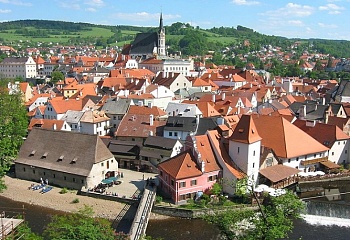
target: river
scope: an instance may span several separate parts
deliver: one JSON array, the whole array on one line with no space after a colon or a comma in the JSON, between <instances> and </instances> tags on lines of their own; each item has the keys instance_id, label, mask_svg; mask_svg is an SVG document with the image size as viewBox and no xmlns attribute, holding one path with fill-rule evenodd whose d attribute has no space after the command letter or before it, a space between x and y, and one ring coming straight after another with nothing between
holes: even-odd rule
<instances>
[{"instance_id":1,"label":"river","mask_svg":"<svg viewBox=\"0 0 350 240\"><path fill-rule=\"evenodd\" d=\"M162 238L165 240L187 239L192 240L213 240L218 239L219 231L213 226L202 220L197 219L195 220L171 218L170 219L160 220L150 220L147 230L147 235L157 238ZM305 240L311 239L324 240L332 239L333 240L345 240L349 239L350 233L350 219L330 218L310 215L306 215L304 220L296 220L294 231L289 235L289 239L294 240L302 239ZM37 233L42 233L43 229L50 221L52 215L65 213L41 207L24 204L26 211L25 217L32 230ZM23 204L1 197L0 198L0 208L22 208ZM334 223L338 225L330 225Z\"/></svg>"}]
</instances>

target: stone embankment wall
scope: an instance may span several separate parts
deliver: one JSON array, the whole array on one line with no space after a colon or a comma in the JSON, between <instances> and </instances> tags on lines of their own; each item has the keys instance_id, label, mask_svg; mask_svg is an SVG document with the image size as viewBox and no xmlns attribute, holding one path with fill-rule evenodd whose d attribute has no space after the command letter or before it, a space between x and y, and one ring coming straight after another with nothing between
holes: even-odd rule
<instances>
[{"instance_id":1,"label":"stone embankment wall","mask_svg":"<svg viewBox=\"0 0 350 240\"><path fill-rule=\"evenodd\" d=\"M235 209L239 210L248 208L250 209L257 210L258 208L257 206L247 205L239 206L235 207L229 206L231 207L226 207L215 209L195 209L197 210L186 209L175 207L171 207L158 205L154 205L152 209L152 212L157 214L169 216L173 217L186 218L199 218L205 215L209 214L214 214L218 212L227 211L225 210L231 209L229 210Z\"/></svg>"}]
</instances>

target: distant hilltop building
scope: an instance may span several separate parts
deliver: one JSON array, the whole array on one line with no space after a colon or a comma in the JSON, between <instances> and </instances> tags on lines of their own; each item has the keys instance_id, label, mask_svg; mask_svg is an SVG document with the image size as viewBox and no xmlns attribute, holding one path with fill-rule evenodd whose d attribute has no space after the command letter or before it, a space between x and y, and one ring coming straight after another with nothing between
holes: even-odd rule
<instances>
[{"instance_id":1,"label":"distant hilltop building","mask_svg":"<svg viewBox=\"0 0 350 240\"><path fill-rule=\"evenodd\" d=\"M167 57L165 42L165 29L163 23L163 18L161 13L160 18L159 27L157 32L145 33L139 33L137 34L133 43L124 47L123 52L124 55L129 55L129 59L126 65L129 66L134 66L137 68L142 68L147 69L151 71L156 74L162 71L163 76L167 76L172 75L169 73L180 73L186 76L190 76L190 71L194 70L193 61L185 59Z\"/></svg>"},{"instance_id":2,"label":"distant hilltop building","mask_svg":"<svg viewBox=\"0 0 350 240\"><path fill-rule=\"evenodd\" d=\"M129 54L132 59L139 59L144 60L155 56L156 55L162 57L162 56L166 56L165 43L165 29L163 25L163 20L162 15L161 13L160 18L159 27L158 32L142 33L138 33L130 47Z\"/></svg>"}]
</instances>

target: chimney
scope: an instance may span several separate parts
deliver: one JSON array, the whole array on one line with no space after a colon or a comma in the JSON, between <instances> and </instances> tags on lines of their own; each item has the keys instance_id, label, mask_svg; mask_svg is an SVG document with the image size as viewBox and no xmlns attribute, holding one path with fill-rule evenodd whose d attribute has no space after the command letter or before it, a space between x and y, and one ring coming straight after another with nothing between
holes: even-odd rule
<instances>
[{"instance_id":1,"label":"chimney","mask_svg":"<svg viewBox=\"0 0 350 240\"><path fill-rule=\"evenodd\" d=\"M327 124L328 124L329 116L330 116L330 112L327 110L325 113L324 123Z\"/></svg>"},{"instance_id":2,"label":"chimney","mask_svg":"<svg viewBox=\"0 0 350 240\"><path fill-rule=\"evenodd\" d=\"M53 124L53 130L57 130L57 125L55 124Z\"/></svg>"},{"instance_id":3,"label":"chimney","mask_svg":"<svg viewBox=\"0 0 350 240\"><path fill-rule=\"evenodd\" d=\"M153 136L153 131L150 130L149 132L149 136Z\"/></svg>"},{"instance_id":4,"label":"chimney","mask_svg":"<svg viewBox=\"0 0 350 240\"><path fill-rule=\"evenodd\" d=\"M222 92L222 96L221 97L223 102L225 99L225 92Z\"/></svg>"},{"instance_id":5,"label":"chimney","mask_svg":"<svg viewBox=\"0 0 350 240\"><path fill-rule=\"evenodd\" d=\"M152 113L149 117L150 117L150 126L153 126L154 125L154 121Z\"/></svg>"},{"instance_id":6,"label":"chimney","mask_svg":"<svg viewBox=\"0 0 350 240\"><path fill-rule=\"evenodd\" d=\"M212 102L216 103L215 102L215 94L212 94Z\"/></svg>"},{"instance_id":7,"label":"chimney","mask_svg":"<svg viewBox=\"0 0 350 240\"><path fill-rule=\"evenodd\" d=\"M203 159L201 162L201 172L204 173L205 171L205 162ZM200 154L199 153L199 155L200 155ZM198 155L198 157L199 157L199 156Z\"/></svg>"},{"instance_id":8,"label":"chimney","mask_svg":"<svg viewBox=\"0 0 350 240\"><path fill-rule=\"evenodd\" d=\"M303 106L300 106L298 113L299 111L299 119L303 119L302 120L306 117L306 105L301 105Z\"/></svg>"},{"instance_id":9,"label":"chimney","mask_svg":"<svg viewBox=\"0 0 350 240\"><path fill-rule=\"evenodd\" d=\"M309 127L315 127L316 123L316 121L314 120L312 121L306 121L306 126Z\"/></svg>"}]
</instances>

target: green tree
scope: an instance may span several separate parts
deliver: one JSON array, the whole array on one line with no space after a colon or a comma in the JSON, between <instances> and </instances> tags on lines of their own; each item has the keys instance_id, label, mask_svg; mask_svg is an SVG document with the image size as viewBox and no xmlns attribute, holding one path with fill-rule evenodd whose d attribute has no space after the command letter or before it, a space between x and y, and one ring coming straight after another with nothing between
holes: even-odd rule
<instances>
[{"instance_id":1,"label":"green tree","mask_svg":"<svg viewBox=\"0 0 350 240\"><path fill-rule=\"evenodd\" d=\"M303 211L304 207L303 203L291 192L287 192L286 194L275 197L266 196L259 212L248 209L236 210L230 210L223 212L219 212L214 215L208 215L204 217L205 220L216 225L220 230L225 239L247 239L251 240L260 239L277 239L286 238L293 228L293 219L300 217L300 213Z\"/></svg>"},{"instance_id":2,"label":"green tree","mask_svg":"<svg viewBox=\"0 0 350 240\"><path fill-rule=\"evenodd\" d=\"M8 240L13 240L17 239L26 240L42 240L43 238L35 233L33 233L31 229L29 227L27 223L28 222L25 222L23 223L17 227L14 235L11 235L5 238Z\"/></svg>"},{"instance_id":3,"label":"green tree","mask_svg":"<svg viewBox=\"0 0 350 240\"><path fill-rule=\"evenodd\" d=\"M7 89L7 85L9 81L4 79L0 79L0 147L0 192L7 187L4 184L3 178L17 156L19 149L23 142L23 138L27 135L28 121L27 112L24 106L22 101L22 97L20 93L16 93L10 94Z\"/></svg>"},{"instance_id":4,"label":"green tree","mask_svg":"<svg viewBox=\"0 0 350 240\"><path fill-rule=\"evenodd\" d=\"M63 73L59 71L54 71L53 73L52 71L51 77L51 81L52 83L56 83L61 80L65 80L63 79L65 78Z\"/></svg>"},{"instance_id":5,"label":"green tree","mask_svg":"<svg viewBox=\"0 0 350 240\"><path fill-rule=\"evenodd\" d=\"M116 238L116 234L112 228L110 222L105 219L93 218L93 211L91 207L85 206L76 213L60 216L54 216L52 222L49 223L43 233L45 239L55 240L62 239L78 240L83 239L87 240L91 239L108 240L112 240Z\"/></svg>"}]
</instances>

